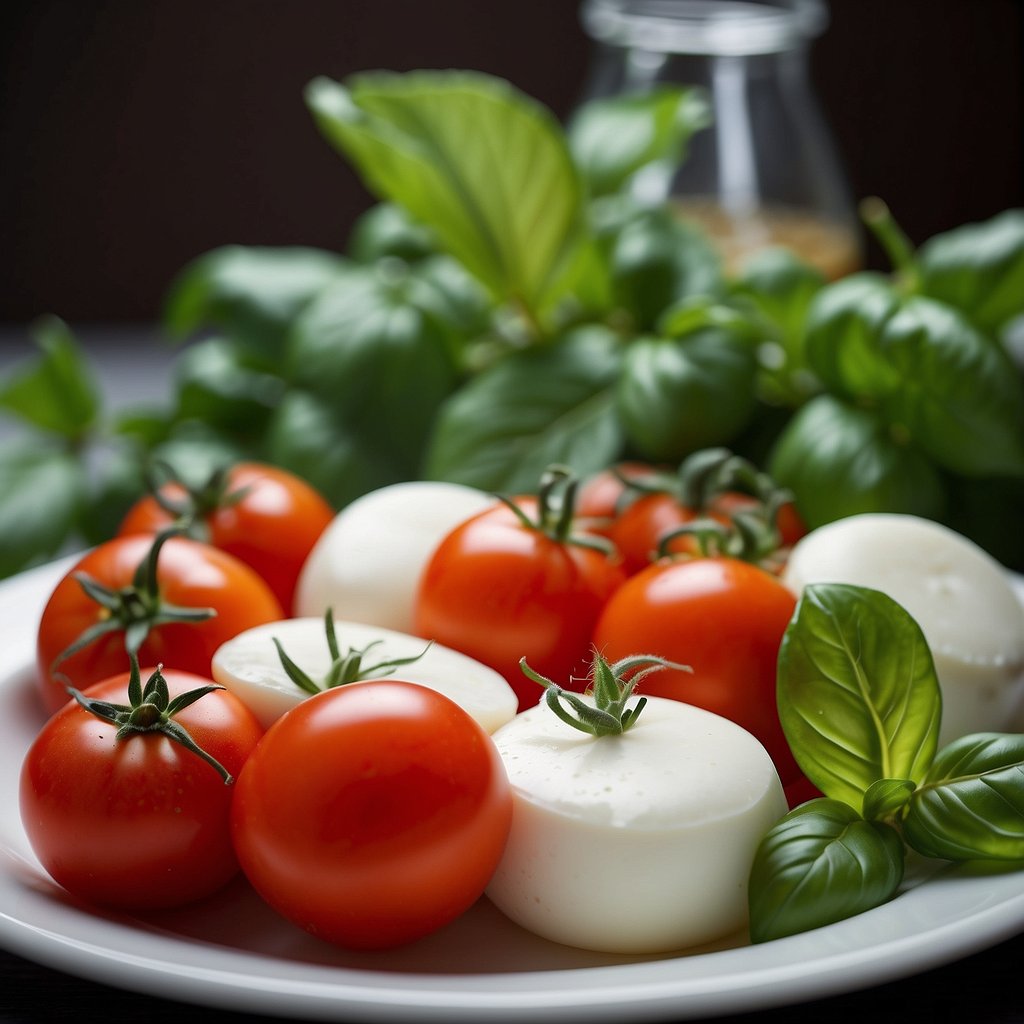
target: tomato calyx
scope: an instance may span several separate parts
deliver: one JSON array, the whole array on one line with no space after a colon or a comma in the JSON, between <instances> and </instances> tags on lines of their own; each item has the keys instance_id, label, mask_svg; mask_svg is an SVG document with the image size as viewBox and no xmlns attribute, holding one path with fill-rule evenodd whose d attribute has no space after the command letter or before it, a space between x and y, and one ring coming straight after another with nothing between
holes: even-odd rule
<instances>
[{"instance_id":1,"label":"tomato calyx","mask_svg":"<svg viewBox=\"0 0 1024 1024\"><path fill-rule=\"evenodd\" d=\"M214 608L178 606L163 600L159 592L157 570L160 552L166 540L182 532L177 526L158 533L146 555L136 568L131 585L119 588L108 587L85 573L75 573L74 577L87 595L101 607L98 621L85 630L55 658L51 666L51 673L63 661L102 637L117 632L124 632L126 652L130 655L136 655L152 629L160 625L171 623L198 623L217 615Z\"/></svg>"},{"instance_id":2,"label":"tomato calyx","mask_svg":"<svg viewBox=\"0 0 1024 1024\"><path fill-rule=\"evenodd\" d=\"M321 681L315 680L289 657L277 637L271 638L275 646L284 671L296 686L312 695L354 682L385 676L397 668L417 661L424 656L434 642L428 642L424 650L415 655L381 660L366 667L363 662L368 652L384 641L380 640L372 641L360 649L349 647L347 651L342 653L334 623L332 610L328 608L324 617L326 639L332 662Z\"/></svg>"},{"instance_id":3,"label":"tomato calyx","mask_svg":"<svg viewBox=\"0 0 1024 1024\"><path fill-rule=\"evenodd\" d=\"M537 510L533 519L513 498L497 493L496 498L512 511L524 529L539 532L556 543L591 548L610 555L614 553L614 546L604 537L575 530L575 503L579 480L570 468L559 465L551 465L542 474L537 493Z\"/></svg>"},{"instance_id":4,"label":"tomato calyx","mask_svg":"<svg viewBox=\"0 0 1024 1024\"><path fill-rule=\"evenodd\" d=\"M128 687L128 704L120 704L91 698L72 686L67 687L68 693L88 712L117 726L116 739L126 740L135 735L158 732L184 747L212 766L228 786L235 780L225 767L196 743L186 729L174 720L174 715L211 692L225 688L212 683L187 691L171 700L161 664L157 666L143 687L138 660L133 653L130 657L131 666Z\"/></svg>"},{"instance_id":5,"label":"tomato calyx","mask_svg":"<svg viewBox=\"0 0 1024 1024\"><path fill-rule=\"evenodd\" d=\"M726 557L770 568L780 546L780 536L776 525L777 509L774 504L763 509L739 510L731 515L728 524L716 519L702 517L683 524L659 538L657 558L672 557L672 543L682 537L692 537L698 548L698 557Z\"/></svg>"},{"instance_id":6,"label":"tomato calyx","mask_svg":"<svg viewBox=\"0 0 1024 1024\"><path fill-rule=\"evenodd\" d=\"M214 469L203 483L197 486L189 486L167 462L155 461L146 472L147 488L157 505L172 518L174 527L180 532L194 539L208 542L209 533L206 523L207 518L219 510L232 507L244 499L251 489L248 485L230 490L230 465L221 465ZM167 485L174 485L175 491L171 491Z\"/></svg>"},{"instance_id":7,"label":"tomato calyx","mask_svg":"<svg viewBox=\"0 0 1024 1024\"><path fill-rule=\"evenodd\" d=\"M610 664L600 653L595 651L591 666L591 685L588 689L594 704L582 700L578 693L565 689L532 669L525 658L520 659L520 667L524 675L545 688L545 703L560 719L576 729L596 736L621 735L634 725L647 702L647 698L641 696L634 706L626 706L641 679L650 673L669 668L690 672L692 668L652 655L630 655Z\"/></svg>"}]
</instances>

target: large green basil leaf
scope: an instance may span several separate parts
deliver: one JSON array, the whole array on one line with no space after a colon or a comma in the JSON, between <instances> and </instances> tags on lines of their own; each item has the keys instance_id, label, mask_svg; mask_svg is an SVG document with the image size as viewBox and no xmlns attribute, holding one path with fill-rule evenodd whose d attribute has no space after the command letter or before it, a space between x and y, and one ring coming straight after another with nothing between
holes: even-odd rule
<instances>
[{"instance_id":1,"label":"large green basil leaf","mask_svg":"<svg viewBox=\"0 0 1024 1024\"><path fill-rule=\"evenodd\" d=\"M773 827L762 841L755 856L749 883L750 933L753 943L768 941L840 921L883 904L897 892L904 875L904 846L896 830L884 823L865 820L846 804L832 799L815 799L798 806Z\"/></svg>"},{"instance_id":2,"label":"large green basil leaf","mask_svg":"<svg viewBox=\"0 0 1024 1024\"><path fill-rule=\"evenodd\" d=\"M1024 735L985 733L961 737L942 750L908 804L903 829L907 844L926 856L955 860L988 859L1024 861Z\"/></svg>"},{"instance_id":3,"label":"large green basil leaf","mask_svg":"<svg viewBox=\"0 0 1024 1024\"><path fill-rule=\"evenodd\" d=\"M612 332L595 326L574 331L550 346L513 352L468 382L442 407L426 465L426 475L494 491L532 491L544 470L553 463L569 465L581 476L607 466L621 454L624 440L615 409L615 385L621 364L621 344Z\"/></svg>"},{"instance_id":4,"label":"large green basil leaf","mask_svg":"<svg viewBox=\"0 0 1024 1024\"><path fill-rule=\"evenodd\" d=\"M704 94L692 88L661 86L646 92L591 100L579 108L571 119L567 130L570 149L592 196L598 197L618 191L641 169L655 163L664 164L669 173L683 160L687 143L693 133L710 124L710 111Z\"/></svg>"},{"instance_id":5,"label":"large green basil leaf","mask_svg":"<svg viewBox=\"0 0 1024 1024\"><path fill-rule=\"evenodd\" d=\"M823 275L787 249L775 247L765 250L746 262L740 274L730 283L729 300L762 324L765 337L760 349L762 391L773 404L798 405L819 388L818 380L806 365L805 338L810 306L826 283Z\"/></svg>"},{"instance_id":6,"label":"large green basil leaf","mask_svg":"<svg viewBox=\"0 0 1024 1024\"><path fill-rule=\"evenodd\" d=\"M35 427L71 440L81 440L96 423L100 406L99 389L86 356L65 323L55 317L45 317L32 324L33 339L39 350L39 354L9 371L0 382L0 408L14 415Z\"/></svg>"},{"instance_id":7,"label":"large green basil leaf","mask_svg":"<svg viewBox=\"0 0 1024 1024\"><path fill-rule=\"evenodd\" d=\"M880 397L880 409L890 424L902 426L935 463L966 476L1024 475L1024 382L999 344L979 332L951 307L927 298L911 298L883 325L879 339L881 351L896 377L888 394Z\"/></svg>"},{"instance_id":8,"label":"large green basil leaf","mask_svg":"<svg viewBox=\"0 0 1024 1024\"><path fill-rule=\"evenodd\" d=\"M350 274L320 295L297 319L288 346L288 374L294 385L331 403L340 421L359 436L372 435L374 451L389 452L388 459L416 476L428 434L441 403L454 388L457 380L446 333L438 328L434 319L410 300L409 275L399 266L375 265L356 274Z\"/></svg>"},{"instance_id":9,"label":"large green basil leaf","mask_svg":"<svg viewBox=\"0 0 1024 1024\"><path fill-rule=\"evenodd\" d=\"M878 591L847 584L813 584L803 590L779 651L777 678L779 718L793 754L808 779L825 795L861 809L867 791L880 780L922 781L935 753L941 717L941 697L930 649L917 622L895 600Z\"/></svg>"},{"instance_id":10,"label":"large green basil leaf","mask_svg":"<svg viewBox=\"0 0 1024 1024\"><path fill-rule=\"evenodd\" d=\"M84 498L86 478L84 466L72 454L60 448L40 443L35 438L18 438L6 442L0 449L0 577L5 577L54 557L73 531Z\"/></svg>"},{"instance_id":11,"label":"large green basil leaf","mask_svg":"<svg viewBox=\"0 0 1024 1024\"><path fill-rule=\"evenodd\" d=\"M803 519L811 529L852 514L881 511L900 512L936 519L941 518L945 507L944 487L939 473L919 450L894 438L885 423L872 413L846 403L830 395L818 395L799 409L782 429L769 457L768 470L779 484L793 491Z\"/></svg>"},{"instance_id":12,"label":"large green basil leaf","mask_svg":"<svg viewBox=\"0 0 1024 1024\"><path fill-rule=\"evenodd\" d=\"M756 351L749 341L720 328L704 328L679 338L643 337L631 342L626 350L617 393L618 410L628 438L639 453L651 461L675 463L695 450L730 443L748 423L756 405L755 386L757 371Z\"/></svg>"},{"instance_id":13,"label":"large green basil leaf","mask_svg":"<svg viewBox=\"0 0 1024 1024\"><path fill-rule=\"evenodd\" d=\"M723 292L724 286L720 260L711 244L699 230L685 223L668 209L655 208L638 211L626 219L609 244L609 259L612 293L615 303L629 315L635 327L642 331L655 330L662 313L686 298L718 296Z\"/></svg>"},{"instance_id":14,"label":"large green basil leaf","mask_svg":"<svg viewBox=\"0 0 1024 1024\"><path fill-rule=\"evenodd\" d=\"M174 383L177 400L176 417L182 420L200 419L217 428L255 438L260 435L270 415L283 396L287 384L281 377L251 365L243 348L228 339L212 338L193 344L184 351L174 366Z\"/></svg>"},{"instance_id":15,"label":"large green basil leaf","mask_svg":"<svg viewBox=\"0 0 1024 1024\"><path fill-rule=\"evenodd\" d=\"M231 245L212 250L196 258L179 273L169 288L163 312L164 324L173 337L183 338L200 329L215 327L253 356L273 365L279 360L282 347L293 320L302 308L346 268L347 262L334 253L303 247L264 247Z\"/></svg>"},{"instance_id":16,"label":"large green basil leaf","mask_svg":"<svg viewBox=\"0 0 1024 1024\"><path fill-rule=\"evenodd\" d=\"M582 188L561 128L552 113L502 80L478 73L421 71L404 74L371 73L354 76L344 85L321 77L308 85L305 97L324 136L353 163L368 187L381 199L396 203L433 232L441 246L462 263L500 299L516 299L536 313L579 228Z\"/></svg>"},{"instance_id":17,"label":"large green basil leaf","mask_svg":"<svg viewBox=\"0 0 1024 1024\"><path fill-rule=\"evenodd\" d=\"M901 377L880 350L880 334L885 325L899 308L900 299L885 277L871 272L852 275L827 286L819 292L809 307L806 332L806 353L810 368L829 390L840 396L857 401L885 396L902 385Z\"/></svg>"},{"instance_id":18,"label":"large green basil leaf","mask_svg":"<svg viewBox=\"0 0 1024 1024\"><path fill-rule=\"evenodd\" d=\"M934 237L924 244L916 254L921 292L955 307L980 329L994 336L1011 320L1024 313L1024 209L1016 209L1003 212L984 223L965 225Z\"/></svg>"},{"instance_id":19,"label":"large green basil leaf","mask_svg":"<svg viewBox=\"0 0 1024 1024\"><path fill-rule=\"evenodd\" d=\"M356 498L379 487L416 477L415 460L403 459L380 443L376 433L387 415L387 411L359 422L352 421L331 401L299 389L293 389L286 395L268 426L267 447L269 460L294 472L317 488L335 508L341 508Z\"/></svg>"}]
</instances>

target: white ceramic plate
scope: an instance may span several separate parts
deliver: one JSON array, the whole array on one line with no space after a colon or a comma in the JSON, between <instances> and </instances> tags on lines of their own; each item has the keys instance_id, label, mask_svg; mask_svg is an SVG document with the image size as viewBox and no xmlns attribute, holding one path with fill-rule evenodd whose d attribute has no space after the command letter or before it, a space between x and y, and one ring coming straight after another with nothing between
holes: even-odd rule
<instances>
[{"instance_id":1,"label":"white ceramic plate","mask_svg":"<svg viewBox=\"0 0 1024 1024\"><path fill-rule=\"evenodd\" d=\"M811 933L753 947L737 943L651 960L588 954L541 941L516 928L484 901L452 926L413 947L384 954L353 955L321 943L276 917L241 881L201 906L142 919L93 913L72 901L48 880L28 847L17 811L17 781L22 756L41 721L32 686L34 633L42 605L67 561L0 583L0 943L13 952L55 968L115 986L238 1011L327 1020L436 1021L551 1021L676 1020L766 1008L831 995L888 981L966 956L1024 930L1024 873L986 875L946 872L912 886L884 907Z\"/></svg>"}]
</instances>

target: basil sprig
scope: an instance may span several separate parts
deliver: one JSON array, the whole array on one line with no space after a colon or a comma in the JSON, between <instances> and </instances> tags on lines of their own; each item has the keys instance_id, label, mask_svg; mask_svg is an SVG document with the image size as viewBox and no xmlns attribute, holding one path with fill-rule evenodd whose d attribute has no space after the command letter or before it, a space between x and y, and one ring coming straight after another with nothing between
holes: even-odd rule
<instances>
[{"instance_id":1,"label":"basil sprig","mask_svg":"<svg viewBox=\"0 0 1024 1024\"><path fill-rule=\"evenodd\" d=\"M900 891L907 849L923 857L954 861L1024 862L1024 736L989 733L961 737L936 754L942 707L940 690L930 650L918 624L896 601L879 591L847 584L816 584L805 588L781 646L778 664L779 718L798 764L823 796L796 807L766 834L755 856L749 888L751 940L762 942L832 923L885 903Z\"/></svg>"}]
</instances>

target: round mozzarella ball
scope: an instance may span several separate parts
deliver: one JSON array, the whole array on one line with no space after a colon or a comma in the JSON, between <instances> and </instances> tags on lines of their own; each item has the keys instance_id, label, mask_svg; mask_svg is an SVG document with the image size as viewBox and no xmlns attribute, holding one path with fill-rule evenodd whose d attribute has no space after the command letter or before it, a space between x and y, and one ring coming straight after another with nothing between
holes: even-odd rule
<instances>
[{"instance_id":1,"label":"round mozzarella ball","mask_svg":"<svg viewBox=\"0 0 1024 1024\"><path fill-rule=\"evenodd\" d=\"M635 725L620 736L593 737L560 721L544 703L522 712L493 735L513 787L513 826L502 860L486 891L492 902L512 920L542 937L574 947L625 954L666 952L706 943L743 929L747 921L747 882L755 851L763 835L788 810L780 781L768 753L753 736L725 718L674 700L651 697Z\"/></svg>"},{"instance_id":2,"label":"round mozzarella ball","mask_svg":"<svg viewBox=\"0 0 1024 1024\"><path fill-rule=\"evenodd\" d=\"M330 607L337 619L369 623L404 632L412 632L415 600L424 567L444 536L460 523L494 503L493 495L459 484L430 481L411 481L386 486L365 494L342 509L321 536L303 566L296 588L295 609L296 616L321 615Z\"/></svg>"},{"instance_id":3,"label":"round mozzarella ball","mask_svg":"<svg viewBox=\"0 0 1024 1024\"><path fill-rule=\"evenodd\" d=\"M328 672L332 662L323 618L306 617L284 620L247 630L219 647L212 660L212 678L241 699L266 728L309 695L288 677L273 639L277 638L288 657L318 684ZM458 652L413 636L359 622L334 622L340 653L368 648L363 658L364 668L398 658L407 658L422 654L417 660L380 674L385 677L418 683L441 693L456 702L489 733L510 720L517 711L517 696L505 680L494 670Z\"/></svg>"},{"instance_id":4,"label":"round mozzarella ball","mask_svg":"<svg viewBox=\"0 0 1024 1024\"><path fill-rule=\"evenodd\" d=\"M1002 731L1013 726L1016 709L1024 697L1024 608L1007 571L979 546L944 525L912 515L874 513L851 516L814 530L795 545L784 572L783 581L798 594L808 583L847 583L882 591L900 604L917 621L932 652L943 700L943 718L939 741L941 746L960 736L982 731Z\"/></svg>"}]
</instances>

